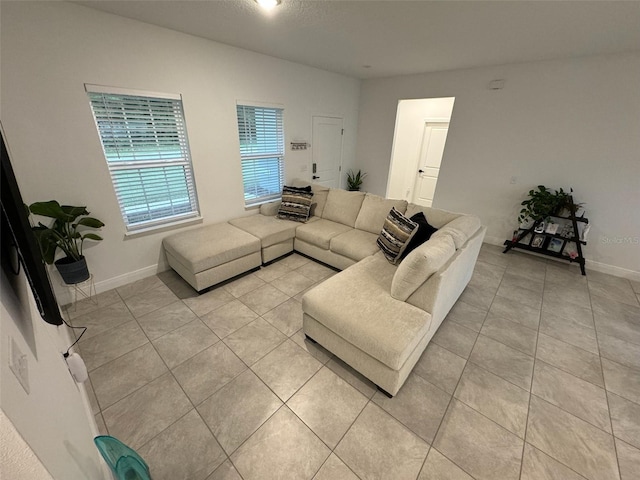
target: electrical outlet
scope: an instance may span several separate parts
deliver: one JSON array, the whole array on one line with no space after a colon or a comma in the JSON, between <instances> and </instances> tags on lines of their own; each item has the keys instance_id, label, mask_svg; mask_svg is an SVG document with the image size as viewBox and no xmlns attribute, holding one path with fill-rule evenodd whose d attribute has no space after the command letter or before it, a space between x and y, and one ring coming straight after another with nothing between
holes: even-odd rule
<instances>
[{"instance_id":1,"label":"electrical outlet","mask_svg":"<svg viewBox=\"0 0 640 480\"><path fill-rule=\"evenodd\" d=\"M28 395L30 391L28 373L28 364L27 355L22 353L15 341L11 338L9 338L9 367L16 377Z\"/></svg>"}]
</instances>

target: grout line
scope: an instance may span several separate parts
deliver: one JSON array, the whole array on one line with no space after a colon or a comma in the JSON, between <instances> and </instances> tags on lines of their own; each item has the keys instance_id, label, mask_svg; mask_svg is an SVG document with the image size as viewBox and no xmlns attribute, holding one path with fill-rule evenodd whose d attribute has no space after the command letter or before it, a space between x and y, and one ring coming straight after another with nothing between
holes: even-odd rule
<instances>
[{"instance_id":1,"label":"grout line","mask_svg":"<svg viewBox=\"0 0 640 480\"><path fill-rule=\"evenodd\" d=\"M232 452L232 454L234 453L247 441L268 421L279 411L281 410L283 406L286 406L295 416L297 418L317 437L319 438L317 434L299 417L291 409L286 403L292 398L313 378L322 370L322 367L326 367L331 370L327 365L333 356L331 356L326 363L322 363L320 360L318 360L322 366L287 399L287 402L284 402L281 400L279 396L275 395L275 393L252 369L251 366L247 365L248 369L272 392L273 392L276 397L283 404L268 418L252 433L245 440L239 447ZM473 365L477 365L475 362L471 362L469 358L466 358L465 361L465 366L457 382L452 394L450 394L450 398L444 414L440 421L440 423L434 434L432 443L435 443L435 441L442 427L445 418L451 407L454 398L466 406L470 408L474 411L488 419L501 428L508 432L514 434L512 432L493 420L473 408L455 397L455 393L459 386L462 377L467 369L470 361ZM182 385L177 380L173 374L172 370L167 366L165 361L156 349L153 343L146 334L146 333L141 327L139 323L137 318L132 314L128 306L117 291L118 290L114 289L120 299L125 305L131 314L131 315L136 322L139 328L140 328L147 339L148 343L150 343L163 362L167 368L169 373L173 376L174 380L176 381L191 404L193 408L199 416L200 418L205 424L213 436L217 443L217 439L211 430L209 426L200 415L200 413L195 405L191 400L182 387ZM353 421L346 430L340 439L336 444L336 448L343 440L346 435L351 429L358 419L362 414L369 404L371 403L375 404L374 397L375 399L376 391L369 399L364 395L356 388L351 385L350 386L364 396L367 400L364 406L360 411ZM534 380L534 376L536 365L537 360L537 355L539 343L539 335L544 332L540 332L541 325L541 321L542 305L538 310L540 315L539 317L536 339L536 343L534 357L533 355L534 361L534 365L532 373L530 388L532 390ZM523 449L521 457L521 462L520 469L522 473L524 455L524 449L527 443L526 439L526 435L529 422L529 417L531 402L531 398L533 394L532 391L529 391L529 406L527 410L527 418L525 424L525 432L523 442ZM424 442L424 440L394 416L388 412L378 405L375 405L382 410L387 414L393 418L396 422L404 427L411 432L414 436ZM244 373L247 369L243 369L240 373L219 388L204 400L197 405L200 405L207 400L213 395L230 383L236 379L240 374ZM480 327L481 331L488 317L488 313L497 295L497 289L493 296L493 298L486 312L484 312L484 318ZM477 332L474 330L469 328L464 325L461 325L454 321L456 324L476 333L476 338L473 345L470 350L469 357L471 357L471 354L473 351L481 333ZM190 408L189 411L182 416L177 420L146 442L143 446L155 438L163 432L168 428L176 423L182 419L183 417L191 412ZM283 342L281 342L255 362L251 365L254 365L266 356L283 344ZM591 423L581 418L576 416L570 412L568 412L555 404L551 404L558 408L566 413L582 420L591 425ZM545 294L547 291L546 287L547 285L546 280L547 272L546 272L548 264L545 264L545 278L544 282L545 287L542 292L543 300ZM131 395L139 390L145 386L146 386L160 377L156 377L156 379L154 379L125 396L123 399ZM423 470L431 448L436 448L431 444L427 452L427 456L426 456L419 473ZM604 382L604 375L602 363L602 358L605 358L600 354L598 355L600 362L600 367L603 380ZM104 364L105 365L137 349L147 344L145 344L135 348L129 352L127 352L120 356ZM491 339L498 342L506 346L529 356L532 356L521 351L513 347L497 340ZM562 462L560 462L546 453L538 449L534 445L529 444L531 448L535 448L540 451L545 455L564 465ZM602 388L602 386L594 384L588 381L574 375L570 372L565 372L566 373L574 376L575 377L587 382L598 387L598 388ZM610 410L609 411L609 418L611 425L611 433L604 431L614 438L613 431L613 427L611 419ZM103 418L103 410L96 396L96 401L98 405L99 413ZM504 379L500 376L493 373L489 371L492 375L496 375L498 377L523 390L525 390L518 385L516 385L509 381ZM504 275L508 268L508 266L504 268L501 280L499 286L505 280ZM440 345L439 345L438 346L461 358L465 358ZM197 317L202 323L206 325L208 329L212 331L217 338L219 338L211 329L201 318L197 316ZM226 458L233 466L233 463L230 458L230 455L227 455L223 448L222 450L226 456ZM468 304L476 309L484 311L484 307L478 307L472 304ZM608 391L604 387L605 395L607 399L607 407L608 405ZM614 440L614 451L616 455L616 460L618 460L616 446ZM331 453L319 468L320 470L331 455ZM208 348L212 347L210 346L190 357L192 358ZM593 353L582 349L579 347L574 347L591 354L594 355ZM285 335L288 339L292 339L292 337L298 332L294 332L294 333L291 337ZM226 460L222 460L224 461L213 471L215 472ZM256 319L252 320L249 324L257 320L257 318L262 318L262 316L258 316ZM564 370L562 368L556 367L552 365L553 367L558 369L564 372ZM223 340L225 339L220 339L227 348L229 348ZM436 385L433 385L436 389L443 390ZM351 469L351 467L343 461L347 468ZM479 365L477 366L483 370L487 370L483 367ZM431 385L432 385L430 381L421 377ZM330 451L335 454L334 449L329 448ZM462 468L454 462L451 462L459 468ZM290 299L295 298L285 293ZM512 320L506 319L510 321L515 324L520 324L517 322L513 322ZM561 342L566 343L564 340L556 339ZM268 322L266 322L274 328L278 329ZM438 452L446 458L447 458L442 452ZM307 352L312 358L316 357ZM591 295L589 291L589 298L591 302ZM88 314L98 309L96 309L86 313ZM543 363L547 363L541 359L539 360ZM246 363L240 359L242 363L246 365ZM290 269L290 271L297 271L294 269ZM597 341L597 330L596 332L596 343ZM114 403L115 404L122 400L121 399ZM326 445L321 439L319 440L325 445ZM592 310L592 320L593 318L593 308ZM628 366L621 364L627 368L629 368ZM342 379L342 380L348 384L346 380ZM266 282L267 284L271 284L271 282ZM165 372L160 376L167 374ZM342 461L337 455L335 456ZM70 323L75 324L71 320ZM555 339L556 338L551 335L550 336ZM595 424L594 427L599 428ZM299 268L305 265L300 265ZM183 298L178 300L183 301ZM279 305L273 308L276 309ZM106 428L106 422L104 422L105 426ZM522 326L526 328L530 327L523 326ZM537 394L536 397L540 398ZM567 466L569 468L573 471L574 470ZM221 305L219 308L225 305ZM153 313L152 311L147 313ZM111 327L114 329L117 327ZM238 472L239 476L240 474L239 470ZM139 293L144 293L143 291ZM109 305L104 305L105 307ZM97 308L102 308L101 306ZM171 331L178 330L175 329ZM298 345L298 347L303 348ZM235 354L232 349L233 354ZM617 361L613 363L618 363ZM141 446L137 448L142 448ZM596 344L599 346L599 343ZM113 302L114 304L117 302ZM118 325L118 327L122 325ZM95 396L95 388L94 391ZM110 331L111 329L107 330ZM595 327L595 321L594 324ZM91 376L90 379L91 382ZM93 386L90 387L93 388Z\"/></svg>"},{"instance_id":2,"label":"grout line","mask_svg":"<svg viewBox=\"0 0 640 480\"><path fill-rule=\"evenodd\" d=\"M525 421L525 429L523 435L523 441L524 439L520 465L520 478L523 474L524 458L525 449L527 442L527 438L529 422L529 418L531 410L531 400L533 396L533 387L536 369L537 356L538 344L542 319L542 308L544 301L544 289L543 287L542 301L540 309L540 314L536 336L536 343L534 351L533 362L529 392L529 399L527 407L527 413ZM546 285L547 268L545 265L545 275L544 280Z\"/></svg>"},{"instance_id":3,"label":"grout line","mask_svg":"<svg viewBox=\"0 0 640 480\"><path fill-rule=\"evenodd\" d=\"M435 447L435 443L437 439L445 419L450 410L451 406L453 402L454 398L458 401L460 401L455 397L455 393L460 383L460 381L465 371L470 360L469 359L474 349L480 334L478 331L476 338L469 354L469 358L465 359L465 365L459 377L455 387L454 387L448 404L435 432L433 438L433 440L430 445L431 448L436 448L436 450L444 456L455 465L459 468L467 473L463 468L452 460L447 457ZM481 330L488 316L488 312L490 309L496 296L497 290L493 295L493 299L492 299L484 319L480 328ZM423 462L423 464L420 470L421 472L426 462L428 457L428 453ZM504 278L504 271L503 276ZM501 281L502 283L502 276ZM445 347L440 347L443 348Z\"/></svg>"},{"instance_id":4,"label":"grout line","mask_svg":"<svg viewBox=\"0 0 640 480\"><path fill-rule=\"evenodd\" d=\"M603 382L603 389L605 393L605 397L607 409L611 430L611 436L613 440L613 451L615 455L616 459L616 465L618 468L618 477L621 478L621 473L620 462L617 450L615 431L613 427L613 422L611 416L611 410L609 398L609 393L606 387L606 378L604 373L604 369L602 365L602 357L600 353L600 347L598 339L598 331L594 328L596 340L596 344L598 347L598 356ZM591 292L589 289L589 300L591 308L592 314L592 318L595 328L595 316L593 312L593 302L591 298Z\"/></svg>"}]
</instances>

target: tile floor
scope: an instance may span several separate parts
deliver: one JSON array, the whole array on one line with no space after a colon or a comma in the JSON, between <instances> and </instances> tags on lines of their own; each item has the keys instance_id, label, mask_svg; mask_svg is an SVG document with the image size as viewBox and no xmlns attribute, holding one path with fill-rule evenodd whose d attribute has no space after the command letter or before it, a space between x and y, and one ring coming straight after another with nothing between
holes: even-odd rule
<instances>
[{"instance_id":1,"label":"tile floor","mask_svg":"<svg viewBox=\"0 0 640 480\"><path fill-rule=\"evenodd\" d=\"M471 282L442 325L397 397L389 400L370 383L325 350L303 339L300 300L306 290L336 272L296 254L199 296L171 271L98 295L98 306L85 301L68 313L74 324L91 326L78 345L90 371L89 388L98 427L134 447L150 464L154 480L353 479L527 479L637 479L640 471L640 284L594 272L583 278L573 266L514 252L504 255L498 247L484 245Z\"/></svg>"}]
</instances>

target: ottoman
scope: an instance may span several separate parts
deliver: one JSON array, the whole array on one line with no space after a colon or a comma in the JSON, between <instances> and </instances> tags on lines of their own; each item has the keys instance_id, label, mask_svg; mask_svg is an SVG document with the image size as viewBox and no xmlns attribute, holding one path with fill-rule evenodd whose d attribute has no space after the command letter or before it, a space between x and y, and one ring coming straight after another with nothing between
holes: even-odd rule
<instances>
[{"instance_id":1,"label":"ottoman","mask_svg":"<svg viewBox=\"0 0 640 480\"><path fill-rule=\"evenodd\" d=\"M293 251L296 229L301 223L288 220L279 219L274 216L268 216L257 214L230 220L229 223L238 228L260 239L262 251L262 262L266 263Z\"/></svg>"},{"instance_id":2,"label":"ottoman","mask_svg":"<svg viewBox=\"0 0 640 480\"><path fill-rule=\"evenodd\" d=\"M163 245L169 265L186 281L195 289L199 291L257 267L261 266L260 240L254 236L228 223L218 223L174 234L163 239Z\"/></svg>"}]
</instances>

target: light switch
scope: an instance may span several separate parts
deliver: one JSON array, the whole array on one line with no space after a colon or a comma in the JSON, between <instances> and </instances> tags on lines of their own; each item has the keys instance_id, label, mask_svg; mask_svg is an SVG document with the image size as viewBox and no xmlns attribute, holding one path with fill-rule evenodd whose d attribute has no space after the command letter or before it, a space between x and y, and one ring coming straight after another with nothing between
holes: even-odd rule
<instances>
[{"instance_id":1,"label":"light switch","mask_svg":"<svg viewBox=\"0 0 640 480\"><path fill-rule=\"evenodd\" d=\"M9 367L16 377L28 395L30 391L28 373L28 364L27 355L22 353L22 352L16 343L12 338L9 338Z\"/></svg>"}]
</instances>

